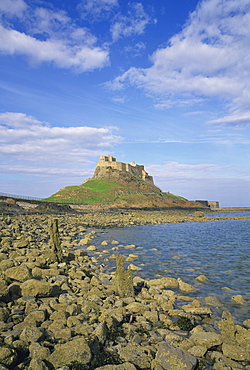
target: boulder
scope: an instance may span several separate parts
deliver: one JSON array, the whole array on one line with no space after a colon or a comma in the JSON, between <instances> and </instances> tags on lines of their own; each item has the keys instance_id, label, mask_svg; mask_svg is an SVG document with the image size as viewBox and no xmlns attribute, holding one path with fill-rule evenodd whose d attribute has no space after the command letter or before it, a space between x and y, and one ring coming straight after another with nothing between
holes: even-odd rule
<instances>
[{"instance_id":1,"label":"boulder","mask_svg":"<svg viewBox=\"0 0 250 370\"><path fill-rule=\"evenodd\" d=\"M222 336L216 333L212 332L196 332L191 335L190 340L191 340L198 346L202 346L208 348L208 349L214 346L222 344Z\"/></svg>"},{"instance_id":2,"label":"boulder","mask_svg":"<svg viewBox=\"0 0 250 370\"><path fill-rule=\"evenodd\" d=\"M28 367L28 370L49 370L49 369L43 360L39 359L31 359L30 363Z\"/></svg>"},{"instance_id":3,"label":"boulder","mask_svg":"<svg viewBox=\"0 0 250 370\"><path fill-rule=\"evenodd\" d=\"M14 264L12 260L8 259L4 260L3 259L0 263L0 272L4 271L14 266Z\"/></svg>"},{"instance_id":4,"label":"boulder","mask_svg":"<svg viewBox=\"0 0 250 370\"><path fill-rule=\"evenodd\" d=\"M223 355L231 359L238 361L250 361L250 355L249 351L245 351L247 350L237 345L232 345L225 343L222 344L222 349Z\"/></svg>"},{"instance_id":5,"label":"boulder","mask_svg":"<svg viewBox=\"0 0 250 370\"><path fill-rule=\"evenodd\" d=\"M128 362L124 362L123 364L117 365L107 365L96 368L95 370L136 370L136 367L132 364Z\"/></svg>"},{"instance_id":6,"label":"boulder","mask_svg":"<svg viewBox=\"0 0 250 370\"><path fill-rule=\"evenodd\" d=\"M20 335L20 338L23 342L28 343L38 342L43 339L44 335L44 333L42 329L35 327L30 326L25 328Z\"/></svg>"},{"instance_id":7,"label":"boulder","mask_svg":"<svg viewBox=\"0 0 250 370\"><path fill-rule=\"evenodd\" d=\"M128 344L124 347L122 347L118 348L118 352L119 356L122 360L126 362L130 362L136 366L136 367L144 369L145 368L150 368L150 365L152 360L152 356L146 352L144 348L135 344Z\"/></svg>"},{"instance_id":8,"label":"boulder","mask_svg":"<svg viewBox=\"0 0 250 370\"><path fill-rule=\"evenodd\" d=\"M78 362L84 365L90 362L91 358L91 352L89 346L84 338L78 338L63 344L59 344L55 346L54 352L49 356L48 361L56 368L60 367L64 365L68 365L74 362Z\"/></svg>"},{"instance_id":9,"label":"boulder","mask_svg":"<svg viewBox=\"0 0 250 370\"><path fill-rule=\"evenodd\" d=\"M105 322L103 323L98 324L93 333L94 336L98 338L98 341L102 344L104 344L107 338L108 330L107 326L106 326Z\"/></svg>"},{"instance_id":10,"label":"boulder","mask_svg":"<svg viewBox=\"0 0 250 370\"><path fill-rule=\"evenodd\" d=\"M0 278L0 301L3 301L7 299L8 293L8 284L5 279Z\"/></svg>"},{"instance_id":11,"label":"boulder","mask_svg":"<svg viewBox=\"0 0 250 370\"><path fill-rule=\"evenodd\" d=\"M203 283L207 281L209 279L204 275L200 275L196 277L196 280L201 283Z\"/></svg>"},{"instance_id":12,"label":"boulder","mask_svg":"<svg viewBox=\"0 0 250 370\"><path fill-rule=\"evenodd\" d=\"M197 363L197 359L193 356L187 352L181 349L172 346L166 342L161 342L159 346L155 359L152 361L151 368L153 370L176 370L174 369L183 370L192 370L196 368Z\"/></svg>"},{"instance_id":13,"label":"boulder","mask_svg":"<svg viewBox=\"0 0 250 370\"><path fill-rule=\"evenodd\" d=\"M23 296L27 296L38 297L42 298L43 297L50 297L55 296L59 294L59 288L57 285L53 285L48 282L34 279L31 279L26 281L21 284L21 291Z\"/></svg>"},{"instance_id":14,"label":"boulder","mask_svg":"<svg viewBox=\"0 0 250 370\"><path fill-rule=\"evenodd\" d=\"M21 265L9 268L10 269L5 270L5 275L9 278L16 281L23 282L32 278L32 274L30 269L28 268L26 264L21 264Z\"/></svg>"},{"instance_id":15,"label":"boulder","mask_svg":"<svg viewBox=\"0 0 250 370\"><path fill-rule=\"evenodd\" d=\"M223 340L224 343L233 344L231 345L236 344L236 335L235 337L236 332L236 328L234 323L232 317L231 313L228 311L224 311L222 314L222 319L219 321L218 326L222 336Z\"/></svg>"},{"instance_id":16,"label":"boulder","mask_svg":"<svg viewBox=\"0 0 250 370\"><path fill-rule=\"evenodd\" d=\"M185 282L180 278L177 279L178 283L178 286L180 291L187 293L193 292L196 288L189 284Z\"/></svg>"},{"instance_id":17,"label":"boulder","mask_svg":"<svg viewBox=\"0 0 250 370\"><path fill-rule=\"evenodd\" d=\"M204 307L187 307L189 308L184 308L184 311L187 313L189 313L193 315L199 315L203 316L203 315L207 316L211 316L212 314L212 312L210 308Z\"/></svg>"},{"instance_id":18,"label":"boulder","mask_svg":"<svg viewBox=\"0 0 250 370\"><path fill-rule=\"evenodd\" d=\"M150 287L154 286L158 286L164 288L177 288L179 284L178 283L177 279L173 278L172 278L162 277L164 278L154 279L147 281L147 285Z\"/></svg>"},{"instance_id":19,"label":"boulder","mask_svg":"<svg viewBox=\"0 0 250 370\"><path fill-rule=\"evenodd\" d=\"M91 245L86 248L88 251L96 251L97 249L97 247L93 245Z\"/></svg>"},{"instance_id":20,"label":"boulder","mask_svg":"<svg viewBox=\"0 0 250 370\"><path fill-rule=\"evenodd\" d=\"M235 296L231 296L233 297L231 298L234 303L241 305L243 305L247 303L246 300L241 296L243 295L233 295Z\"/></svg>"},{"instance_id":21,"label":"boulder","mask_svg":"<svg viewBox=\"0 0 250 370\"><path fill-rule=\"evenodd\" d=\"M50 355L50 350L47 348L42 346L38 343L36 342L34 342L30 344L29 348L29 352L30 356L32 359L41 360L47 359Z\"/></svg>"},{"instance_id":22,"label":"boulder","mask_svg":"<svg viewBox=\"0 0 250 370\"><path fill-rule=\"evenodd\" d=\"M246 328L250 329L250 319L248 319L244 321L243 324Z\"/></svg>"},{"instance_id":23,"label":"boulder","mask_svg":"<svg viewBox=\"0 0 250 370\"><path fill-rule=\"evenodd\" d=\"M2 346L0 348L0 363L4 365L10 366L14 364L17 358L17 354L16 353L13 349Z\"/></svg>"},{"instance_id":24,"label":"boulder","mask_svg":"<svg viewBox=\"0 0 250 370\"><path fill-rule=\"evenodd\" d=\"M148 309L147 305L144 304L139 302L133 302L129 304L126 307L127 310L131 312L136 313L142 314L146 311L148 311Z\"/></svg>"}]
</instances>

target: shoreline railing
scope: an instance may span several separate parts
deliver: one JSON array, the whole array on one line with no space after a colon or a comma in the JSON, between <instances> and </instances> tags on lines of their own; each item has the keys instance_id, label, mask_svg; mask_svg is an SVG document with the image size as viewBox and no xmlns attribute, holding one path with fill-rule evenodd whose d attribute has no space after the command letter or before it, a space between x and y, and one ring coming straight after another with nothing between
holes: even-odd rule
<instances>
[{"instance_id":1,"label":"shoreline railing","mask_svg":"<svg viewBox=\"0 0 250 370\"><path fill-rule=\"evenodd\" d=\"M2 196L8 198L18 199L29 200L35 200L40 201L44 198L33 197L29 196L17 195L9 194L0 192L0 196Z\"/></svg>"}]
</instances>

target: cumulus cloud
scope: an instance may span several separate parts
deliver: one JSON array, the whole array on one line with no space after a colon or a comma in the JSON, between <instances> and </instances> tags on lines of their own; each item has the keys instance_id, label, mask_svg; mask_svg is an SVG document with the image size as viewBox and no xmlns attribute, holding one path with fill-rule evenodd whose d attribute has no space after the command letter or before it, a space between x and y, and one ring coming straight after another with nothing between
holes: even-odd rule
<instances>
[{"instance_id":1,"label":"cumulus cloud","mask_svg":"<svg viewBox=\"0 0 250 370\"><path fill-rule=\"evenodd\" d=\"M2 23L0 26L0 53L8 55L20 54L27 57L31 62L36 63L48 62L53 64L60 68L64 68L73 69L79 72L89 71L97 68L101 68L109 64L109 52L106 47L97 45L97 39L88 29L77 26L68 16L64 11L54 11L40 7L41 8L34 8L28 7L22 0L15 0L12 13L9 11L7 6L0 6L0 11L2 14ZM20 29L16 26L14 15L19 15Z\"/></svg>"},{"instance_id":2,"label":"cumulus cloud","mask_svg":"<svg viewBox=\"0 0 250 370\"><path fill-rule=\"evenodd\" d=\"M84 126L78 127L52 127L48 123L39 121L34 117L19 113L8 112L0 114L0 155L6 162L14 159L19 161L36 162L45 166L49 164L71 164L72 167L84 162L90 157L99 156L105 150L109 150L116 144L120 142L121 138L113 132L117 129L113 127L100 128Z\"/></svg>"},{"instance_id":3,"label":"cumulus cloud","mask_svg":"<svg viewBox=\"0 0 250 370\"><path fill-rule=\"evenodd\" d=\"M135 35L139 35L143 33L146 27L151 21L151 19L144 9L142 3L131 3L127 15L118 14L115 18L113 23L111 27L111 33L114 42L121 38L130 36Z\"/></svg>"},{"instance_id":4,"label":"cumulus cloud","mask_svg":"<svg viewBox=\"0 0 250 370\"><path fill-rule=\"evenodd\" d=\"M153 97L157 106L161 108L168 108L175 105L185 106L199 103L205 100L215 98L226 105L230 115L234 118L239 114L239 121L249 111L250 101L250 70L249 65L250 43L250 3L243 0L203 0L189 18L182 31L171 38L166 46L158 48L151 57L152 66L148 68L138 68L132 67L114 80L112 86L115 89L125 88L126 84L131 84L143 89L146 93ZM114 37L119 37L123 31L123 27L119 33L119 26L116 34L114 30Z\"/></svg>"},{"instance_id":5,"label":"cumulus cloud","mask_svg":"<svg viewBox=\"0 0 250 370\"><path fill-rule=\"evenodd\" d=\"M84 18L88 18L88 20L97 21L101 20L104 18L110 17L112 11L118 7L118 1L116 0L82 0L77 7L80 12L82 17Z\"/></svg>"}]
</instances>

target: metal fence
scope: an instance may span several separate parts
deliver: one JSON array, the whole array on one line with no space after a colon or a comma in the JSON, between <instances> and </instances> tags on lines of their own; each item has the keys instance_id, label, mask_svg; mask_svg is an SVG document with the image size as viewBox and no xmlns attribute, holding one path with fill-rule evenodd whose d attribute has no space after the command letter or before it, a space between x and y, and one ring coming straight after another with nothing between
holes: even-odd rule
<instances>
[{"instance_id":1,"label":"metal fence","mask_svg":"<svg viewBox=\"0 0 250 370\"><path fill-rule=\"evenodd\" d=\"M30 200L35 200L39 201L43 199L44 198L33 197L29 196L17 195L9 194L0 192L0 196L1 196L9 198L19 199Z\"/></svg>"}]
</instances>

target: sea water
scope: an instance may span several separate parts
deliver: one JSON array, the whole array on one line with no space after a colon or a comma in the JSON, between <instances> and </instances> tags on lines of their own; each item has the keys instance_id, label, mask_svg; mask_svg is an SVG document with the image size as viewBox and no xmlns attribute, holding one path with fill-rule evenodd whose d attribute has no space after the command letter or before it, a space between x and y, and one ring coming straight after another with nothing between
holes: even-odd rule
<instances>
[{"instance_id":1,"label":"sea water","mask_svg":"<svg viewBox=\"0 0 250 370\"><path fill-rule=\"evenodd\" d=\"M223 310L229 310L238 324L250 317L250 219L242 220L227 220L156 225L137 226L120 228L105 229L97 233L97 238L93 241L98 247L98 252L105 250L100 259L100 263L104 263L109 271L115 268L115 260L109 259L110 254L123 254L126 258L131 254L138 256L131 262L126 262L126 267L131 263L139 267L141 271L135 271L133 275L148 279L153 279L159 277L168 277L181 278L186 282L193 285L196 290L188 296L204 298L208 296L217 298L222 304L211 308L214 315L220 317ZM241 294L246 301L244 305L235 304L232 300L232 296ZM113 251L113 239L123 246L135 244L135 248L120 247L119 251ZM202 274L209 279L203 283L199 283L195 278ZM103 246L99 244L104 240L108 240L108 245Z\"/></svg>"}]
</instances>

